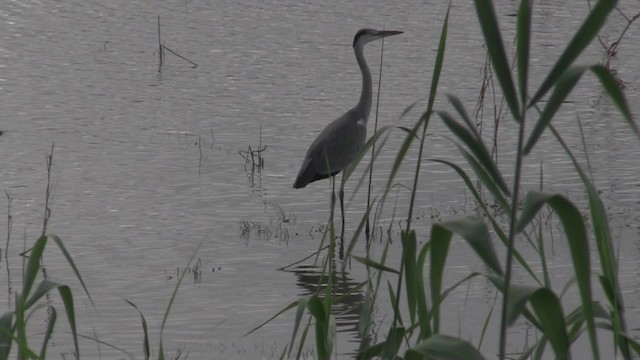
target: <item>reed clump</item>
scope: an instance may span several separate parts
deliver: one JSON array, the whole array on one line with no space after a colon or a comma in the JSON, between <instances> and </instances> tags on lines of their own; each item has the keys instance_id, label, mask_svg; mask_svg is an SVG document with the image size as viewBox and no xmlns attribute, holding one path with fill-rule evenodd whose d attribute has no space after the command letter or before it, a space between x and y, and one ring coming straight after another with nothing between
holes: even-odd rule
<instances>
[{"instance_id":1,"label":"reed clump","mask_svg":"<svg viewBox=\"0 0 640 360\"><path fill-rule=\"evenodd\" d=\"M533 89L529 82L531 30L533 1L520 0L517 16L514 60L508 58L493 3L489 0L474 0L475 8L490 61L491 73L496 79L508 113L518 129L516 148L512 159L501 158L514 164L507 175L498 168L491 148L487 146L462 101L454 95L446 95L454 111L433 110L446 50L449 9L444 18L426 109L407 134L399 149L382 193L371 200L347 247L346 256L367 268L368 278L358 287L366 292L361 309L359 339L372 339L374 307L380 306L380 289L386 289L390 300L392 319L376 333L384 335L373 344L363 342L358 350L356 359L465 359L506 358L511 326L516 322L525 322L541 335L534 344L527 344L518 358L571 358L572 346L579 338L585 342L593 359L616 358L631 359L640 355L640 344L629 336L615 252L606 210L593 183L553 125L554 116L582 77L588 73L595 76L631 131L640 136L619 83L610 72L607 64L582 65L575 62L586 47L593 42L617 2L613 0L598 0L540 85ZM451 291L477 277L485 278L498 292L500 311L499 342L487 358L479 349L488 326L483 329L478 344L441 332L442 307ZM296 315L291 339L281 358L298 357L306 342L309 331L315 332L316 358L329 359L334 353L336 322L332 307L339 298L331 289L334 271L335 236L332 224L332 208L327 231L330 246L321 249L327 287L294 301L280 312L295 309ZM463 181L479 207L480 214L442 221L432 225L428 237L419 238L412 225L421 168L426 160L452 168ZM372 216L383 206L390 191L395 188L398 169L410 161L408 155L412 151L418 151L405 226L400 235L401 256L398 267L388 265L387 252L391 238L383 244L382 255L373 259L368 246L365 256L355 256L354 248ZM588 200L588 216L584 216L572 200L561 194L524 190L521 184L522 169L526 158L536 147L543 132L550 132L561 146L580 178ZM547 267L543 235L536 220L545 208L557 218L571 256L572 272L563 289L554 288L549 279L553 270ZM454 236L463 238L484 265L485 271L468 274L456 283L446 286L443 280L451 241ZM424 151L428 126L434 115L444 123L454 144L465 160L472 174L451 161L425 158ZM525 239L534 246L538 258L526 259L516 246L516 238ZM390 127L378 130L355 161L359 162L376 141L383 145ZM579 299L579 306L569 307L562 300L566 289L574 289ZM604 349L600 344L597 332L611 336L613 347ZM515 271L524 275L516 283L512 277ZM604 300L596 303L595 293L603 294ZM591 262L592 248L599 261ZM376 161L377 151L372 154L372 163ZM358 188L366 181L359 178ZM533 271L534 265L543 271ZM492 307L487 315L488 325ZM504 214L501 220L495 214Z\"/></svg>"}]
</instances>

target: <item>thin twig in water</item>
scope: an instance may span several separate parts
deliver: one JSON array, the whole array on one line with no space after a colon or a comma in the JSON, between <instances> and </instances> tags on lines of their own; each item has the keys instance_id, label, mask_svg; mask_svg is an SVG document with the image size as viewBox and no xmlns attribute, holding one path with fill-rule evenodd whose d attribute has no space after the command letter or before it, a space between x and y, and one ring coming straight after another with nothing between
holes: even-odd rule
<instances>
[{"instance_id":1,"label":"thin twig in water","mask_svg":"<svg viewBox=\"0 0 640 360\"><path fill-rule=\"evenodd\" d=\"M173 50L164 45L161 45L163 49L164 49L170 52L176 56L192 64L194 68L198 66L197 64L183 56L179 54Z\"/></svg>"},{"instance_id":2,"label":"thin twig in water","mask_svg":"<svg viewBox=\"0 0 640 360\"><path fill-rule=\"evenodd\" d=\"M161 38L160 23L160 16L158 16L158 36L159 54L159 58L160 66L162 66L164 61L164 50L166 50L170 52L176 56L188 62L193 65L193 68L197 67L198 65L192 61L181 55L175 51L162 44Z\"/></svg>"},{"instance_id":3,"label":"thin twig in water","mask_svg":"<svg viewBox=\"0 0 640 360\"><path fill-rule=\"evenodd\" d=\"M162 65L164 52L161 40L160 23L160 18L159 14L157 18L158 32L158 37L159 53L159 57L160 65Z\"/></svg>"},{"instance_id":4,"label":"thin twig in water","mask_svg":"<svg viewBox=\"0 0 640 360\"><path fill-rule=\"evenodd\" d=\"M202 145L201 135L199 135L198 138L199 159L199 163L198 170L199 180L201 177L201 170L203 153L202 152L202 148L201 143Z\"/></svg>"},{"instance_id":5,"label":"thin twig in water","mask_svg":"<svg viewBox=\"0 0 640 360\"><path fill-rule=\"evenodd\" d=\"M51 184L51 174L52 164L54 149L54 143L52 143L51 149L50 153L46 156L47 176L47 184L45 194L45 210L43 222L43 227L41 236L45 236L47 227L51 213L51 210L49 204L51 192L52 191Z\"/></svg>"}]
</instances>

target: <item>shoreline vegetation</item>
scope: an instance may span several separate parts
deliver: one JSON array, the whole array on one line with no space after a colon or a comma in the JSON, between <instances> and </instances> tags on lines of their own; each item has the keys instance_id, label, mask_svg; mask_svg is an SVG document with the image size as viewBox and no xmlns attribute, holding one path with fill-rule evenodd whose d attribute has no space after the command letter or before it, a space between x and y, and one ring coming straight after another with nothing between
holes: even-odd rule
<instances>
[{"instance_id":1,"label":"shoreline vegetation","mask_svg":"<svg viewBox=\"0 0 640 360\"><path fill-rule=\"evenodd\" d=\"M488 53L478 106L471 113L455 94L446 94L450 105L445 109L434 109L441 71L454 71L445 67L450 4L443 20L426 108L411 128L401 128L406 133L382 192L375 195L371 192L371 169L393 127L379 127L341 179L347 181L361 161L371 158L368 167L355 187L369 186L368 202L353 236L342 240L335 235L333 205L315 259L323 267L316 293L297 298L246 335L255 333L284 312L296 312L290 340L278 358L335 358L336 321L335 306L350 291L338 290L341 270L335 260L338 241L346 241L345 258L341 265L363 266L369 276L350 290L364 292L360 311L358 359L467 359L508 358L509 329L515 322L525 322L541 335L515 357L521 359L572 358L572 346L579 339L588 346L593 359L640 358L640 344L630 336L618 274L617 256L606 210L588 171L582 166L551 122L559 109L583 76L594 76L619 112L620 118L639 139L640 134L623 94L624 82L615 75L610 63L630 26L640 15L624 16L628 23L616 41L608 46L598 35L611 11L619 11L614 0L589 1L591 11L538 88L532 89L528 81L529 69L533 1L520 0L517 16L514 58L509 59L496 13L491 0L475 0L475 8ZM68 323L76 357L82 359L77 339L83 338L121 351L126 357L134 358L132 353L77 332L74 297L70 286L49 279L41 260L51 239L60 249L93 307L90 292L61 238L46 231L50 215L51 174L54 146L46 157L47 181L42 234L23 255L22 282L10 296L14 303L13 308L0 315L0 359L44 359L59 319ZM412 226L421 166L428 162L451 168L463 181L481 213L433 223L427 238L419 238ZM587 210L578 208L567 196L539 191L522 192L521 176L523 165L544 132L550 133L561 146L580 179L588 201ZM498 298L486 315L485 325L476 344L441 332L442 308L451 292L474 278L483 278L494 287ZM497 167L496 140L488 147L476 120L490 82L501 95L507 119L518 126L518 138L513 158L500 160L514 164L507 174ZM399 240L386 233L379 258L373 255L369 229L377 227L377 214L385 206L388 195L397 187L396 175L401 165L417 158L406 219ZM572 271L562 289L550 284L554 269L547 267L544 233L541 228L543 210L557 218L571 255ZM484 271L470 273L454 284L445 284L444 279L451 241L455 236L464 240L484 265ZM449 132L453 148L459 150L472 174L453 162L424 156L430 121L442 121ZM180 358L179 354L171 357L163 346L163 330L187 270L183 271L168 302L156 342L150 338L145 316L135 304L125 299L139 314L144 339L141 347L145 358ZM607 53L602 64L582 65L575 60L597 37ZM28 329L34 313L46 314L46 331L33 335ZM4 259L10 279L7 250L12 235L11 196L6 193L8 204L7 232ZM244 153L245 163L262 168L261 145ZM480 351L486 331L499 332L498 347ZM388 265L387 250L391 245L402 246L398 267ZM539 256L529 260L519 252L517 239L526 240ZM578 294L579 306L568 307L562 297L569 288ZM381 328L374 328L374 312L393 314ZM489 318L499 313L500 326L489 330ZM62 308L44 300L57 291ZM160 21L158 17L158 42L161 66L165 47L160 40ZM355 254L355 244L366 240L365 254ZM610 336L613 347L603 348L600 337ZM388 296L391 308L379 309L382 296ZM198 247L184 269L188 269L196 256ZM404 114L422 105L413 103ZM514 271L525 275L514 281ZM251 223L243 225L250 232Z\"/></svg>"}]
</instances>

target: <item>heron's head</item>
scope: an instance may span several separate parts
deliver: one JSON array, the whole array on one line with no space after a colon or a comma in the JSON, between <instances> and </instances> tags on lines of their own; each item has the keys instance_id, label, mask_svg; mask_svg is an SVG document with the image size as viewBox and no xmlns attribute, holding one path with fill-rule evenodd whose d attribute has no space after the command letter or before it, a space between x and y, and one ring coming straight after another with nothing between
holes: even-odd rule
<instances>
[{"instance_id":1,"label":"heron's head","mask_svg":"<svg viewBox=\"0 0 640 360\"><path fill-rule=\"evenodd\" d=\"M358 30L354 38L353 46L360 45L362 46L367 43L375 40L389 36L401 34L404 32L400 31L379 30L365 28Z\"/></svg>"}]
</instances>

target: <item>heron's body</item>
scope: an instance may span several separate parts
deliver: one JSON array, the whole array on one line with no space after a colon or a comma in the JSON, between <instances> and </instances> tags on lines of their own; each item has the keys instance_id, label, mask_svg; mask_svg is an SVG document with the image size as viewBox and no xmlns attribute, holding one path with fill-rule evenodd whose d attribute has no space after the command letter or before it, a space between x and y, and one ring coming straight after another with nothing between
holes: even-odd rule
<instances>
[{"instance_id":1,"label":"heron's body","mask_svg":"<svg viewBox=\"0 0 640 360\"><path fill-rule=\"evenodd\" d=\"M338 173L353 161L356 155L362 148L366 139L366 119L354 109L351 109L341 117L335 120L326 127L313 142L308 150L299 173L294 184L294 188L301 188L314 181L324 179L334 175Z\"/></svg>"},{"instance_id":2,"label":"heron's body","mask_svg":"<svg viewBox=\"0 0 640 360\"><path fill-rule=\"evenodd\" d=\"M363 81L360 99L357 105L325 127L311 145L308 150L293 186L295 188L302 188L311 182L333 176L341 171L350 164L365 144L366 136L366 127L372 105L372 83L371 74L364 58L364 45L369 42L384 37L403 33L398 31L381 31L370 29L360 29L355 36L353 46L357 61L362 73Z\"/></svg>"}]
</instances>

